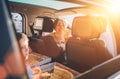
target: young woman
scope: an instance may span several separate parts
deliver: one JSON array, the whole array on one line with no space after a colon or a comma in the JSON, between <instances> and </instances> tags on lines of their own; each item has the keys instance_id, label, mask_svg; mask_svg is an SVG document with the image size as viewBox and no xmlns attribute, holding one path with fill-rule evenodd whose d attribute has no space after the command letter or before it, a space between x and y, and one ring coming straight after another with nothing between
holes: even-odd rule
<instances>
[{"instance_id":1,"label":"young woman","mask_svg":"<svg viewBox=\"0 0 120 79\"><path fill-rule=\"evenodd\" d=\"M54 23L54 32L48 35L53 37L55 42L56 42L57 46L61 48L61 55L60 53L59 57L58 57L54 59L53 57L53 61L55 61L59 62L64 63L66 59L66 52L65 54L66 46L65 48L66 44L66 43L71 34L71 32L68 28L67 30L67 22L63 19L59 18L55 20Z\"/></svg>"},{"instance_id":2,"label":"young woman","mask_svg":"<svg viewBox=\"0 0 120 79\"><path fill-rule=\"evenodd\" d=\"M68 29L67 28L67 24L65 20L60 18L59 18L55 20L54 23L54 32L49 35L53 37L55 41L58 46L63 48L64 51L65 49L65 45L67 41L67 40L70 36L71 35L71 31Z\"/></svg>"}]
</instances>

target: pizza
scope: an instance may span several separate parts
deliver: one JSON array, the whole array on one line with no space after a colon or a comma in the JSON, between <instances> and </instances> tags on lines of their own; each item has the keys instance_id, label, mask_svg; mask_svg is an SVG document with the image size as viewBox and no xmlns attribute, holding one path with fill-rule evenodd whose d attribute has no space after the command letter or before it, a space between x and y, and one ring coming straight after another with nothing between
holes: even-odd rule
<instances>
[{"instance_id":1,"label":"pizza","mask_svg":"<svg viewBox=\"0 0 120 79\"><path fill-rule=\"evenodd\" d=\"M59 67L55 66L54 71L51 77L49 78L52 79L73 79L73 74L67 70L64 69Z\"/></svg>"}]
</instances>

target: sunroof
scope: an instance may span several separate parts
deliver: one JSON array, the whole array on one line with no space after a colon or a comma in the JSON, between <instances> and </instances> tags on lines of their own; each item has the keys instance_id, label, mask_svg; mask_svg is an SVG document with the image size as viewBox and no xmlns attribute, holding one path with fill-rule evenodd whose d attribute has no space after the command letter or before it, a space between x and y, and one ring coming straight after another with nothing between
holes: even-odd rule
<instances>
[{"instance_id":1,"label":"sunroof","mask_svg":"<svg viewBox=\"0 0 120 79\"><path fill-rule=\"evenodd\" d=\"M81 7L85 5L82 5L71 3L61 1L55 0L10 0L8 1L15 2L24 3L29 4L41 6L52 8L57 10L61 10L62 9L76 7Z\"/></svg>"}]
</instances>

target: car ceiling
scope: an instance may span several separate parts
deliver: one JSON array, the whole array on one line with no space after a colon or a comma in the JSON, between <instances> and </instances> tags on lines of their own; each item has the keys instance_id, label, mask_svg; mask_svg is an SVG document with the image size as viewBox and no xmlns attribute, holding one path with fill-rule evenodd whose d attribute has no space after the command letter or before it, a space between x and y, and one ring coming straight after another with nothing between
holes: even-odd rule
<instances>
[{"instance_id":1,"label":"car ceiling","mask_svg":"<svg viewBox=\"0 0 120 79\"><path fill-rule=\"evenodd\" d=\"M109 6L114 2L110 0L9 0L10 2L11 3L15 5L16 7L18 4L18 3L22 6L27 7L26 9L29 7L36 6L40 8L41 8L41 13L45 15L51 15L49 16L53 15L52 16L58 15L56 16L61 15L76 14L80 14L78 13L84 14L88 14L99 13L103 13L101 12L107 13L103 11L106 11L106 7L107 9L108 7ZM19 3L29 4L27 6Z\"/></svg>"},{"instance_id":2,"label":"car ceiling","mask_svg":"<svg viewBox=\"0 0 120 79\"><path fill-rule=\"evenodd\" d=\"M45 7L48 7L53 9L58 10L69 8L74 7L81 7L85 5L75 4L77 3L71 3L62 1L54 0L10 0L8 1L15 2L24 3L34 5Z\"/></svg>"}]
</instances>

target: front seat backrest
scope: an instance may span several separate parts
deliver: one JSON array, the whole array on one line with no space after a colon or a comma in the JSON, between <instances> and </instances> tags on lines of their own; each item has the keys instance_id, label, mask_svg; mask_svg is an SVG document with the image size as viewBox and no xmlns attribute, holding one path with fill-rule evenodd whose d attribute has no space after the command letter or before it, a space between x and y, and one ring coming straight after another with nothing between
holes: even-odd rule
<instances>
[{"instance_id":1,"label":"front seat backrest","mask_svg":"<svg viewBox=\"0 0 120 79\"><path fill-rule=\"evenodd\" d=\"M98 16L93 16L87 15L89 16L79 16L74 18L72 25L72 33L73 37L79 37L85 39L90 39L99 37L99 36L102 32L106 31L106 27L107 25L105 18Z\"/></svg>"},{"instance_id":2,"label":"front seat backrest","mask_svg":"<svg viewBox=\"0 0 120 79\"><path fill-rule=\"evenodd\" d=\"M30 25L31 33L32 33L32 37L30 37L30 41L29 42L31 43L29 43L32 50L37 53L41 54L48 55L50 56L50 52L49 54L47 50L49 49L46 49L46 45L43 39L41 39L43 32L49 32L49 33L53 31L53 23L52 18L45 16L37 16L35 19L35 21L33 25Z\"/></svg>"},{"instance_id":3,"label":"front seat backrest","mask_svg":"<svg viewBox=\"0 0 120 79\"><path fill-rule=\"evenodd\" d=\"M112 56L109 52L105 46L105 43L101 40L98 39L101 33L105 31L106 29L106 23L105 18L104 18L100 16L94 16L90 15L92 16L80 16L76 17L73 19L72 28L72 37L70 38L69 39L66 46L67 57L68 62L68 66L74 69L80 71L78 72L83 72L109 59L113 57Z\"/></svg>"},{"instance_id":4,"label":"front seat backrest","mask_svg":"<svg viewBox=\"0 0 120 79\"><path fill-rule=\"evenodd\" d=\"M46 53L43 54L46 55L50 57L56 58L60 55L61 49L59 48L54 40L55 39L51 36L44 36L40 38L40 39L44 41L45 46L46 50Z\"/></svg>"}]
</instances>

